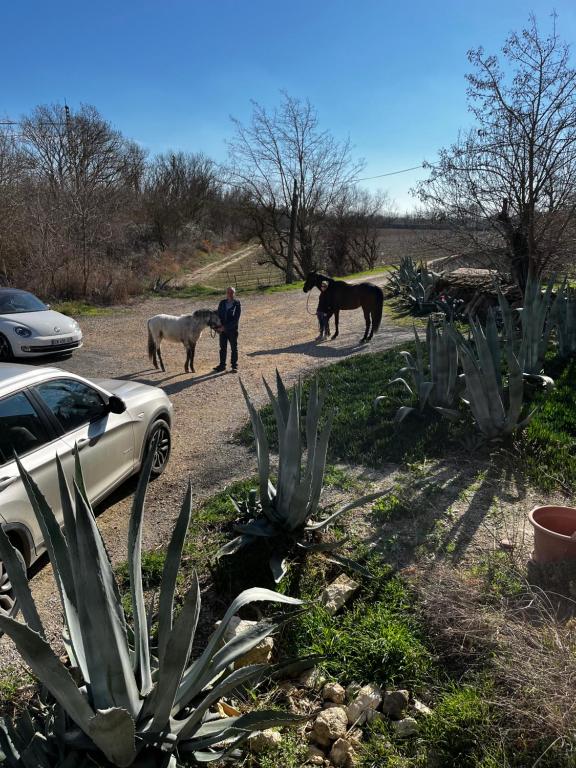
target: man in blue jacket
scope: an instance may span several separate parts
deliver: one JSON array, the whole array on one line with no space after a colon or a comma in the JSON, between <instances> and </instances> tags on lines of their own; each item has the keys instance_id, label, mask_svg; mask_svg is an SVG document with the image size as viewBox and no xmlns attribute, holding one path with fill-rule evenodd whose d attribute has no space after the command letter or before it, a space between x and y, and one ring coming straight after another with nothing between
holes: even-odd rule
<instances>
[{"instance_id":1,"label":"man in blue jacket","mask_svg":"<svg viewBox=\"0 0 576 768\"><path fill-rule=\"evenodd\" d=\"M226 293L226 298L219 302L217 311L221 322L222 328L220 334L220 364L213 369L219 372L226 370L227 343L230 343L231 353L231 371L237 372L238 356L238 328L241 311L241 304L235 297L235 289L232 287L228 287Z\"/></svg>"}]
</instances>

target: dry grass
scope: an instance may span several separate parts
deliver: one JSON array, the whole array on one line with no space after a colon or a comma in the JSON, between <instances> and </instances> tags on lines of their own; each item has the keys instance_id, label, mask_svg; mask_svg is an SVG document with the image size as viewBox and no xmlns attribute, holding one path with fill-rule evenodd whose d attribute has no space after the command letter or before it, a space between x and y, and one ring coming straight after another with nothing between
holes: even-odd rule
<instances>
[{"instance_id":1,"label":"dry grass","mask_svg":"<svg viewBox=\"0 0 576 768\"><path fill-rule=\"evenodd\" d=\"M576 620L565 615L575 612L576 604L567 598L549 594L525 582L523 592L512 600L487 601L481 580L446 566L441 566L427 572L417 572L415 582L430 636L440 656L466 670L488 670L495 683L491 704L501 712L500 727L506 734L506 740L517 738L531 741L568 739L576 727L576 704L574 698L576 682Z\"/></svg>"}]
</instances>

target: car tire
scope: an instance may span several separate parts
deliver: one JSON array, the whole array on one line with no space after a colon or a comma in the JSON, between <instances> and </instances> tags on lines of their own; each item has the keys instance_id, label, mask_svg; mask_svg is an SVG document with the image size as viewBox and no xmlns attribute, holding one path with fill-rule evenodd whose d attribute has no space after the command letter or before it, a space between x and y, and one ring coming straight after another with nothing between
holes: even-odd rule
<instances>
[{"instance_id":1,"label":"car tire","mask_svg":"<svg viewBox=\"0 0 576 768\"><path fill-rule=\"evenodd\" d=\"M7 616L13 618L18 612L18 604L15 598L7 571L2 561L0 559L0 616ZM0 636L3 634L0 631Z\"/></svg>"},{"instance_id":2,"label":"car tire","mask_svg":"<svg viewBox=\"0 0 576 768\"><path fill-rule=\"evenodd\" d=\"M158 419L153 423L148 436L146 446L145 457L151 449L152 442L155 436L158 435L158 443L156 447L156 451L151 471L151 478L159 477L164 471L168 462L171 451L171 432L169 423L163 419Z\"/></svg>"},{"instance_id":3,"label":"car tire","mask_svg":"<svg viewBox=\"0 0 576 768\"><path fill-rule=\"evenodd\" d=\"M0 333L0 362L8 362L12 360L13 355L11 346L6 336Z\"/></svg>"}]
</instances>

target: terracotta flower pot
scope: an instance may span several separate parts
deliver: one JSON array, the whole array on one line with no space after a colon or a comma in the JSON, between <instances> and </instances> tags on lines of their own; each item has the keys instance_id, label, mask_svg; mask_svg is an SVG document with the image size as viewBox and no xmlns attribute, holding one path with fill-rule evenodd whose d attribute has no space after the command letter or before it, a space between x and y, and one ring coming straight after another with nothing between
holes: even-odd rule
<instances>
[{"instance_id":1,"label":"terracotta flower pot","mask_svg":"<svg viewBox=\"0 0 576 768\"><path fill-rule=\"evenodd\" d=\"M544 563L565 560L576 559L576 508L553 505L536 507L529 513L529 519L534 529L534 547L533 558L535 562Z\"/></svg>"}]
</instances>

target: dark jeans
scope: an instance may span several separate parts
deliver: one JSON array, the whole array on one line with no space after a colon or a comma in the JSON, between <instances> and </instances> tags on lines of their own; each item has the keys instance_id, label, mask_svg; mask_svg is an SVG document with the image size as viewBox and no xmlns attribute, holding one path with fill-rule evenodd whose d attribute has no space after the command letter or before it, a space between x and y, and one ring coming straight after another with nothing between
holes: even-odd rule
<instances>
[{"instance_id":1,"label":"dark jeans","mask_svg":"<svg viewBox=\"0 0 576 768\"><path fill-rule=\"evenodd\" d=\"M236 369L238 360L238 330L231 330L229 331L223 331L220 335L220 366L225 367L227 354L227 344L230 343L231 353L231 367Z\"/></svg>"}]
</instances>

